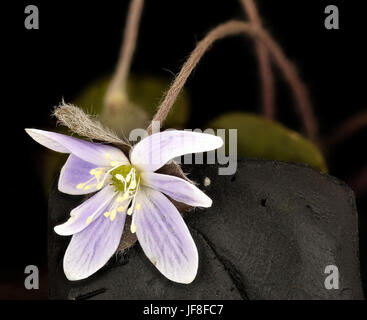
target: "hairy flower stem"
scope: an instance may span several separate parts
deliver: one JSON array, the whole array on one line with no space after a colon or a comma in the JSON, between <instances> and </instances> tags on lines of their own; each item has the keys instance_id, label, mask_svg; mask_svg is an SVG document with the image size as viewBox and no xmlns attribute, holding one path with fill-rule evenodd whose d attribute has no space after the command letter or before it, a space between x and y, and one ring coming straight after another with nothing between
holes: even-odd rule
<instances>
[{"instance_id":1,"label":"hairy flower stem","mask_svg":"<svg viewBox=\"0 0 367 320\"><path fill-rule=\"evenodd\" d=\"M277 65L280 69L291 88L295 101L298 106L299 112L303 120L306 133L311 140L317 141L317 124L308 95L308 91L300 79L295 66L286 57L280 47L265 30L249 23L238 21L229 21L218 26L208 33L206 37L199 42L191 54L174 80L169 89L166 93L152 121L159 121L161 127L173 104L189 76L204 54L214 42L225 37L240 34L248 35L262 42L265 46ZM152 122L148 127L148 131L151 135L152 129Z\"/></svg>"},{"instance_id":2,"label":"hairy flower stem","mask_svg":"<svg viewBox=\"0 0 367 320\"><path fill-rule=\"evenodd\" d=\"M347 184L350 186L357 196L367 191L367 165L365 165L360 171L347 181Z\"/></svg>"},{"instance_id":3,"label":"hairy flower stem","mask_svg":"<svg viewBox=\"0 0 367 320\"><path fill-rule=\"evenodd\" d=\"M123 41L120 52L119 58L115 72L106 93L104 100L104 112L112 113L118 110L128 99L126 92L126 83L130 69L132 59L135 49L141 15L144 3L144 0L131 0L125 28Z\"/></svg>"},{"instance_id":4,"label":"hairy flower stem","mask_svg":"<svg viewBox=\"0 0 367 320\"><path fill-rule=\"evenodd\" d=\"M268 52L266 46L260 41L256 41L256 51L258 59L261 80L262 94L262 102L264 117L272 119L274 116L274 82L272 70ZM244 9L248 16L250 22L256 26L261 27L262 25L261 19L259 15L254 0L241 0L241 3Z\"/></svg>"},{"instance_id":5,"label":"hairy flower stem","mask_svg":"<svg viewBox=\"0 0 367 320\"><path fill-rule=\"evenodd\" d=\"M335 131L335 132L328 137L324 141L324 148L328 149L348 138L356 132L365 127L367 127L367 111L363 111L356 114L341 124Z\"/></svg>"}]
</instances>

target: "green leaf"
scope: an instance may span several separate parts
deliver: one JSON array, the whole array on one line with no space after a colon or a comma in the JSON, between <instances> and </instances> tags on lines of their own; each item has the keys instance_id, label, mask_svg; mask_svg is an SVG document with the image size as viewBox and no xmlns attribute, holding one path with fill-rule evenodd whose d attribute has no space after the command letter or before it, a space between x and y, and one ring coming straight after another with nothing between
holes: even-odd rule
<instances>
[{"instance_id":1,"label":"green leaf","mask_svg":"<svg viewBox=\"0 0 367 320\"><path fill-rule=\"evenodd\" d=\"M222 129L237 129L238 155L245 157L261 158L275 160L297 163L302 163L307 164L323 172L327 172L327 168L325 160L321 152L316 145L298 133L287 128L275 121L269 120L261 116L256 115L243 112L231 112L222 115L209 122L207 128Z\"/></svg>"}]
</instances>

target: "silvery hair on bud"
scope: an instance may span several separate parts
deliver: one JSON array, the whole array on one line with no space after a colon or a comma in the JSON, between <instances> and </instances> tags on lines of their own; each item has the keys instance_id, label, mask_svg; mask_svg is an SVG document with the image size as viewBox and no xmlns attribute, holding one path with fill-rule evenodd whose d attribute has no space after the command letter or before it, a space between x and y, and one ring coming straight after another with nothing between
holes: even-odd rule
<instances>
[{"instance_id":1,"label":"silvery hair on bud","mask_svg":"<svg viewBox=\"0 0 367 320\"><path fill-rule=\"evenodd\" d=\"M127 142L123 140L114 132L110 129L103 126L96 116L89 115L85 113L82 109L71 104L67 104L62 101L61 105L54 108L53 115L58 119L58 123L70 129L74 133L80 136L85 137L90 139L109 143L122 144L127 144Z\"/></svg>"}]
</instances>

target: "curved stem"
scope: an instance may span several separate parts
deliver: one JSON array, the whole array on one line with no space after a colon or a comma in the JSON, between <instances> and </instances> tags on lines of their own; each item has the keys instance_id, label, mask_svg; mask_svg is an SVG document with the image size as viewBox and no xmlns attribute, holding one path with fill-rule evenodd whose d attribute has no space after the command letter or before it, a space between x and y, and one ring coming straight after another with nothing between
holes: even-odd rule
<instances>
[{"instance_id":1,"label":"curved stem","mask_svg":"<svg viewBox=\"0 0 367 320\"><path fill-rule=\"evenodd\" d=\"M263 112L265 117L272 119L274 116L274 81L269 56L266 48L264 44L260 41L256 41L256 51L258 59L258 63L260 72L262 92L262 98ZM241 0L242 7L247 14L250 21L252 23L258 27L262 27L262 22L257 10L254 0Z\"/></svg>"},{"instance_id":2,"label":"curved stem","mask_svg":"<svg viewBox=\"0 0 367 320\"><path fill-rule=\"evenodd\" d=\"M348 184L352 189L355 193L357 195L358 195L366 191L367 189L367 165L365 165L357 174L347 181Z\"/></svg>"},{"instance_id":3,"label":"curved stem","mask_svg":"<svg viewBox=\"0 0 367 320\"><path fill-rule=\"evenodd\" d=\"M332 146L341 142L346 139L352 135L356 132L364 127L367 127L367 111L363 111L359 113L354 115L347 120L343 123L336 129L334 133L324 140L324 144L326 148L332 147Z\"/></svg>"},{"instance_id":4,"label":"curved stem","mask_svg":"<svg viewBox=\"0 0 367 320\"><path fill-rule=\"evenodd\" d=\"M304 126L307 134L313 141L317 141L317 124L308 95L308 92L305 86L301 81L294 65L288 60L279 46L266 31L251 24L238 21L229 21L218 26L208 33L206 37L200 41L187 60L184 64L181 70L174 80L171 86L167 92L152 121L158 121L161 127L179 93L182 89L187 79L204 54L215 41L230 35L243 34L252 36L263 43L280 69L291 88L295 100L298 106L299 112L304 122ZM152 122L147 129L151 135L152 127Z\"/></svg>"},{"instance_id":5,"label":"curved stem","mask_svg":"<svg viewBox=\"0 0 367 320\"><path fill-rule=\"evenodd\" d=\"M144 0L131 0L126 23L123 40L117 65L115 72L106 93L104 101L104 107L106 111L112 111L107 109L114 108L127 99L126 94L126 83L130 68L132 59L135 49L141 15L144 3Z\"/></svg>"}]
</instances>

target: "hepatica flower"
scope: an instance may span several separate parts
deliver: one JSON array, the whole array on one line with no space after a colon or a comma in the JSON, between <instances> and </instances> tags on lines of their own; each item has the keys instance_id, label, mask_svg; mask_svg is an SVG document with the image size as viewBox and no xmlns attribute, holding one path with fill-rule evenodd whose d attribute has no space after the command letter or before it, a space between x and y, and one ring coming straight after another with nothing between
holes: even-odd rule
<instances>
[{"instance_id":1,"label":"hepatica flower","mask_svg":"<svg viewBox=\"0 0 367 320\"><path fill-rule=\"evenodd\" d=\"M132 214L131 232L136 233L139 242L146 256L164 276L173 281L181 283L189 283L194 280L198 267L198 252L191 235L181 215L166 195L175 200L192 206L207 207L212 206L212 200L194 185L180 178L155 172L172 159L185 154L209 151L221 147L223 143L221 138L208 134L183 131L165 131L148 136L135 145L130 153L130 159L119 149L110 145L89 142L57 133L33 129L26 129L27 133L40 144L55 151L70 154L61 171L57 188L62 192L73 195L96 193L83 203L71 211L69 219L64 223L55 227L55 232L64 236L73 235L64 257L63 264L66 277L70 280L80 280L88 277L104 266L117 249L123 232L126 216Z\"/></svg>"}]
</instances>

